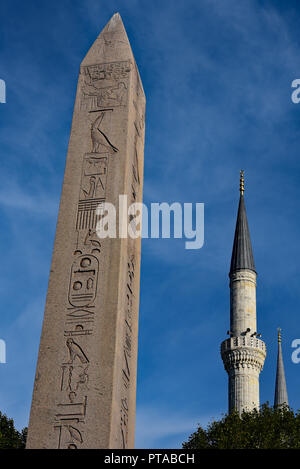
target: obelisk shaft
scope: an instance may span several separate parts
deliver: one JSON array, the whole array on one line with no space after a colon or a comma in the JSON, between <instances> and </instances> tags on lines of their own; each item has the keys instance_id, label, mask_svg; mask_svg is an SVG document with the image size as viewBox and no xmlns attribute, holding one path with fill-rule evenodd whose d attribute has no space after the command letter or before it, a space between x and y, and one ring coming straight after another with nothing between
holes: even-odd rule
<instances>
[{"instance_id":1,"label":"obelisk shaft","mask_svg":"<svg viewBox=\"0 0 300 469\"><path fill-rule=\"evenodd\" d=\"M121 18L117 13L112 18L93 45L81 65L75 104L53 254L31 411L27 444L27 448L133 448L134 441L140 263L140 239L124 238L98 238L96 230L99 219L99 206L105 202L113 204L118 214L119 195L127 195L129 204L142 201L145 98L137 68Z\"/></svg>"}]
</instances>

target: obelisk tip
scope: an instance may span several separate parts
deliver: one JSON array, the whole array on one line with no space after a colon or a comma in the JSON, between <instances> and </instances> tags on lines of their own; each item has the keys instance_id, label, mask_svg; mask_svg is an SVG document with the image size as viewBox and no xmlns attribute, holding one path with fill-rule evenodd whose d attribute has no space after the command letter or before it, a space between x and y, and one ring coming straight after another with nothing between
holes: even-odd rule
<instances>
[{"instance_id":1,"label":"obelisk tip","mask_svg":"<svg viewBox=\"0 0 300 469\"><path fill-rule=\"evenodd\" d=\"M124 25L120 15L117 11L110 19L93 44L84 58L81 65L86 66L103 63L107 63L130 60L134 63L134 58Z\"/></svg>"},{"instance_id":2,"label":"obelisk tip","mask_svg":"<svg viewBox=\"0 0 300 469\"><path fill-rule=\"evenodd\" d=\"M108 23L107 22L106 29L107 31L111 31L117 29L119 25L124 28L123 22L121 16L119 12L116 12L111 18Z\"/></svg>"}]
</instances>

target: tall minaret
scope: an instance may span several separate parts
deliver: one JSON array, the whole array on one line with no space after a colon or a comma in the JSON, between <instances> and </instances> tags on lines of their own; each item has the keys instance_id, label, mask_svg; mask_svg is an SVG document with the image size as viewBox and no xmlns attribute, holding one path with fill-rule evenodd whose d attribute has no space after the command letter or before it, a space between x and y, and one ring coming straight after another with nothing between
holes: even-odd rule
<instances>
[{"instance_id":1,"label":"tall minaret","mask_svg":"<svg viewBox=\"0 0 300 469\"><path fill-rule=\"evenodd\" d=\"M285 404L288 405L288 398L285 374L283 361L281 343L281 330L282 329L278 328L278 346L277 367L275 389L274 407Z\"/></svg>"},{"instance_id":2,"label":"tall minaret","mask_svg":"<svg viewBox=\"0 0 300 469\"><path fill-rule=\"evenodd\" d=\"M235 409L240 413L244 410L251 410L259 407L259 375L262 369L266 355L266 347L264 342L258 338L256 320L256 273L245 206L244 197L244 171L240 172L240 197L230 270L230 323L229 338L221 343L221 354L225 369L228 373L229 381L228 393L229 401L229 412Z\"/></svg>"}]
</instances>

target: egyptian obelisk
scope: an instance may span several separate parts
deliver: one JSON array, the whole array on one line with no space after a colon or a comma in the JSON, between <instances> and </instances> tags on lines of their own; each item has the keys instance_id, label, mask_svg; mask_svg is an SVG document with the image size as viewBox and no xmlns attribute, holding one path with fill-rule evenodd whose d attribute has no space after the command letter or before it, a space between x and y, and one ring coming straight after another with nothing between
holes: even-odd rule
<instances>
[{"instance_id":1,"label":"egyptian obelisk","mask_svg":"<svg viewBox=\"0 0 300 469\"><path fill-rule=\"evenodd\" d=\"M138 321L140 265L140 238L134 239L129 237L99 238L97 228L104 201L113 204L118 215L119 195L127 195L129 204L142 201L145 101L144 92L125 29L119 14L115 14L103 30L81 63L56 232L34 388L27 441L27 448L47 449L134 448Z\"/></svg>"}]
</instances>

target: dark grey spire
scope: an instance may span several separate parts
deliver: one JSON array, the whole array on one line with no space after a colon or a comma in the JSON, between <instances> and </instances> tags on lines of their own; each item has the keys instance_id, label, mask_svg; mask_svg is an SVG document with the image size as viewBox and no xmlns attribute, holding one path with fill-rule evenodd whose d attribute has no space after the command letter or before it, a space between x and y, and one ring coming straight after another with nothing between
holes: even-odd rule
<instances>
[{"instance_id":1,"label":"dark grey spire","mask_svg":"<svg viewBox=\"0 0 300 469\"><path fill-rule=\"evenodd\" d=\"M276 379L275 390L274 407L284 404L288 405L288 398L285 374L283 361L281 343L281 331L278 327L278 347L277 366Z\"/></svg>"},{"instance_id":2,"label":"dark grey spire","mask_svg":"<svg viewBox=\"0 0 300 469\"><path fill-rule=\"evenodd\" d=\"M244 180L243 176L244 172L241 170L240 191L241 193L240 198L237 219L234 240L232 254L230 270L230 275L237 270L243 269L247 269L255 271L255 267L250 236L243 193L244 193Z\"/></svg>"}]
</instances>

